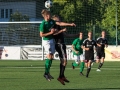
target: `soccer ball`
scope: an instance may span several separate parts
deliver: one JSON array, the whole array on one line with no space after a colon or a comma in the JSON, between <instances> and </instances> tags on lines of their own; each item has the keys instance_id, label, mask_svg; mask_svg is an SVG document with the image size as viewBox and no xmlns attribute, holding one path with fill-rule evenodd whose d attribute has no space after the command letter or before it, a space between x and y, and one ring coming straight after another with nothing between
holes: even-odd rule
<instances>
[{"instance_id":1,"label":"soccer ball","mask_svg":"<svg viewBox=\"0 0 120 90\"><path fill-rule=\"evenodd\" d=\"M51 8L52 6L52 1L48 0L50 1L46 1L45 4L46 9L47 8Z\"/></svg>"}]
</instances>

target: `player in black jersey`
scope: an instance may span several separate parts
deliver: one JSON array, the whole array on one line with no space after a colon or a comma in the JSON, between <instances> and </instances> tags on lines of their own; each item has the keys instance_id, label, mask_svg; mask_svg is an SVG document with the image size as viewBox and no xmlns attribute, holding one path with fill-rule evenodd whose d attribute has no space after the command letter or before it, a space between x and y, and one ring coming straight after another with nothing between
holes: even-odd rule
<instances>
[{"instance_id":1,"label":"player in black jersey","mask_svg":"<svg viewBox=\"0 0 120 90\"><path fill-rule=\"evenodd\" d=\"M66 46L65 44L64 37L64 36L71 37L77 36L76 37L79 35L75 34L67 34L65 33L66 29L67 28L61 29L62 28L58 25L56 25L56 30L58 30L58 32L54 34L55 44L55 48L59 55L60 61L60 71L59 76L57 80L59 81L64 85L65 85L64 81L67 82L69 82L69 80L67 80L64 74L65 69L67 62ZM57 22L59 22L60 21L59 16L55 15L51 18ZM66 23L66 26L77 26L73 23Z\"/></svg>"},{"instance_id":2,"label":"player in black jersey","mask_svg":"<svg viewBox=\"0 0 120 90\"><path fill-rule=\"evenodd\" d=\"M96 62L99 63L100 61L100 63L97 70L95 71L102 71L100 69L103 65L105 57L105 52L104 48L107 47L108 47L108 42L106 38L105 37L106 34L105 31L102 31L101 34L102 36L98 38L97 39L96 41L97 45L97 49L96 50L97 54L97 58Z\"/></svg>"},{"instance_id":3,"label":"player in black jersey","mask_svg":"<svg viewBox=\"0 0 120 90\"><path fill-rule=\"evenodd\" d=\"M87 68L86 78L87 76L88 78L89 73L91 69L91 64L93 59L94 61L94 45L96 48L96 43L93 39L92 41L92 32L88 32L88 38L83 41L83 48L85 51L85 57L86 63L85 61Z\"/></svg>"}]
</instances>

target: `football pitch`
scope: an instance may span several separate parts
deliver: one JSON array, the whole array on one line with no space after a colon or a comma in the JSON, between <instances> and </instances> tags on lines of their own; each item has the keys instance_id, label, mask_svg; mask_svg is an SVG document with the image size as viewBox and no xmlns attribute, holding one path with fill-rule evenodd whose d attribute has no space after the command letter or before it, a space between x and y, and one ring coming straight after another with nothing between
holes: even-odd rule
<instances>
[{"instance_id":1,"label":"football pitch","mask_svg":"<svg viewBox=\"0 0 120 90\"><path fill-rule=\"evenodd\" d=\"M59 82L57 80L59 73L59 62L58 60L54 60L51 68L51 75L55 78L50 81L48 81L43 77L44 71L44 61L39 61L41 60L36 61L32 60L18 60L20 61L14 60L0 60L0 90L38 90L43 89L41 90L49 89L53 90L53 89L57 90L60 89L64 89L71 90L69 89L82 90L120 90L120 62L105 62L101 70L102 70L101 72L97 72L96 70L98 66L98 64L94 63L94 65L92 67L89 77L87 78L84 76L80 76L79 73L79 66L74 69L74 71L71 67L71 63L74 61L69 60L66 69L65 74L68 80L70 80L70 82L69 83L65 83L65 85L63 85ZM86 74L86 68L85 68L83 73Z\"/></svg>"}]
</instances>

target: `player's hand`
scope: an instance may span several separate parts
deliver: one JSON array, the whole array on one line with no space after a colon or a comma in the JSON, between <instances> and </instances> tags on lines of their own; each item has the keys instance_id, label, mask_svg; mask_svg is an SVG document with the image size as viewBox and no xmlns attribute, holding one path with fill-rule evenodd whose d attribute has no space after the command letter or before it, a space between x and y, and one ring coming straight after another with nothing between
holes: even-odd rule
<instances>
[{"instance_id":1,"label":"player's hand","mask_svg":"<svg viewBox=\"0 0 120 90\"><path fill-rule=\"evenodd\" d=\"M101 47L101 45L99 44L96 45L99 47Z\"/></svg>"},{"instance_id":2,"label":"player's hand","mask_svg":"<svg viewBox=\"0 0 120 90\"><path fill-rule=\"evenodd\" d=\"M61 30L64 32L68 30L65 28Z\"/></svg>"},{"instance_id":3,"label":"player's hand","mask_svg":"<svg viewBox=\"0 0 120 90\"><path fill-rule=\"evenodd\" d=\"M50 32L52 34L54 34L55 33L55 29L53 27Z\"/></svg>"},{"instance_id":4,"label":"player's hand","mask_svg":"<svg viewBox=\"0 0 120 90\"><path fill-rule=\"evenodd\" d=\"M77 26L73 23L72 22L70 26L75 26L75 27Z\"/></svg>"},{"instance_id":5,"label":"player's hand","mask_svg":"<svg viewBox=\"0 0 120 90\"><path fill-rule=\"evenodd\" d=\"M83 45L81 45L81 48L84 49Z\"/></svg>"},{"instance_id":6,"label":"player's hand","mask_svg":"<svg viewBox=\"0 0 120 90\"><path fill-rule=\"evenodd\" d=\"M90 48L86 48L84 49L88 51L89 49Z\"/></svg>"},{"instance_id":7,"label":"player's hand","mask_svg":"<svg viewBox=\"0 0 120 90\"><path fill-rule=\"evenodd\" d=\"M78 52L80 51L75 51L76 54L80 53Z\"/></svg>"}]
</instances>

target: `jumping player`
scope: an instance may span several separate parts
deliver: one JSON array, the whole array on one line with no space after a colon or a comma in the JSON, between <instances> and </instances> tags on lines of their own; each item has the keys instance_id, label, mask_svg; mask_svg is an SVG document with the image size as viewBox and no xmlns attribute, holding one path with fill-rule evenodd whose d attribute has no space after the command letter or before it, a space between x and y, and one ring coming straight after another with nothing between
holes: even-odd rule
<instances>
[{"instance_id":1,"label":"jumping player","mask_svg":"<svg viewBox=\"0 0 120 90\"><path fill-rule=\"evenodd\" d=\"M65 26L77 26L73 23L64 23L63 25L57 25L56 28L57 31L58 29L58 32L54 34L55 44L55 48L59 55L60 61L60 71L59 76L57 80L60 82L61 82L61 84L65 85L64 81L67 82L69 82L69 80L67 80L64 74L66 65L67 65L67 60L66 47L64 39L65 35L67 37L73 37L78 35L74 34L66 34L65 30L66 32L66 28L62 29L60 28L62 27L59 27L64 25ZM52 19L56 21L57 24L58 22L59 24L60 20L59 16L55 15L53 15Z\"/></svg>"},{"instance_id":2,"label":"jumping player","mask_svg":"<svg viewBox=\"0 0 120 90\"><path fill-rule=\"evenodd\" d=\"M50 75L50 68L52 64L52 61L54 57L53 55L55 51L55 44L53 34L55 34L56 30L55 31L56 25L63 26L75 26L75 24L74 23L68 24L70 23L59 22L55 22L55 21L51 19L50 11L49 11L45 9L43 9L41 13L44 18L44 19L40 25L39 32L40 30L40 36L43 37L42 43L44 47L44 48L47 53L46 57L47 57L45 61L46 61L45 64L45 70L44 77L49 81L54 78Z\"/></svg>"}]
</instances>

